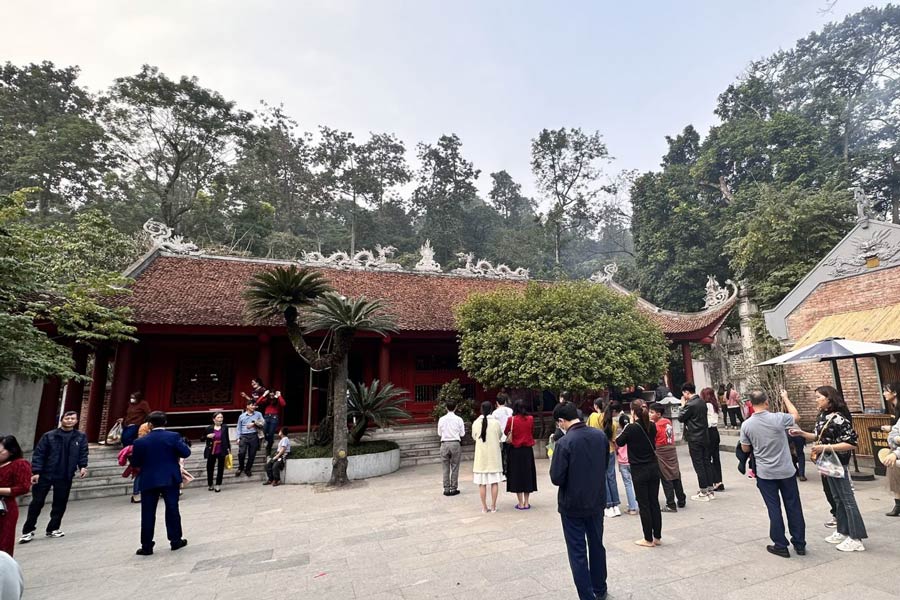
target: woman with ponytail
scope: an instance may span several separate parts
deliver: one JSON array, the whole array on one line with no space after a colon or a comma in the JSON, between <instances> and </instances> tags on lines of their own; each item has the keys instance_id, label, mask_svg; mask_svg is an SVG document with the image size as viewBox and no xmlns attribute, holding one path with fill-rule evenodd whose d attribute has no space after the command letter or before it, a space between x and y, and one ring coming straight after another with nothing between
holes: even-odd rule
<instances>
[{"instance_id":1,"label":"woman with ponytail","mask_svg":"<svg viewBox=\"0 0 900 600\"><path fill-rule=\"evenodd\" d=\"M642 400L634 400L631 404L631 420L621 431L615 439L618 447L627 447L634 487L638 505L644 537L634 543L643 547L653 547L661 544L661 532L662 520L659 499L660 473L655 450L656 426L650 421L647 409Z\"/></svg>"},{"instance_id":2,"label":"woman with ponytail","mask_svg":"<svg viewBox=\"0 0 900 600\"><path fill-rule=\"evenodd\" d=\"M492 416L493 404L488 401L481 403L481 415L473 422L471 434L475 442L475 451L473 469L474 483L478 485L482 506L482 513L496 512L497 499L499 490L499 483L503 480L501 450L501 431L499 421ZM489 510L487 503L487 489L490 485L492 503Z\"/></svg>"}]
</instances>

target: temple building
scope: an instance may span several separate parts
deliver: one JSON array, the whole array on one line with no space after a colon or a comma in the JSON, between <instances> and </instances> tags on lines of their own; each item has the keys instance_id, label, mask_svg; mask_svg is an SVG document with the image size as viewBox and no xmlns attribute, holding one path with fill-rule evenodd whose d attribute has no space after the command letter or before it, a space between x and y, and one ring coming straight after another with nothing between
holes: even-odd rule
<instances>
[{"instance_id":1,"label":"temple building","mask_svg":"<svg viewBox=\"0 0 900 600\"><path fill-rule=\"evenodd\" d=\"M132 308L137 342L98 348L90 358L82 347L75 348L76 368L83 374L92 363L90 388L85 395L84 383L51 380L45 385L36 432L42 432L54 427L63 387L65 409L82 409L82 425L92 442L97 441L115 419L124 415L130 393L140 390L153 408L168 412L174 425L185 427L208 423L210 409L225 409L231 422L243 408L242 392L248 392L251 378L259 376L268 388L281 390L287 401L283 423L301 429L317 423L326 406L327 375L311 371L289 344L283 323L251 323L246 316L242 293L251 277L262 270L294 262L206 255L164 232L155 236L156 246L124 273L134 279L132 294L123 301ZM433 253L427 243L414 271L389 262L389 248L350 257L341 252L326 258L317 253L305 254L301 263L320 270L340 294L383 299L397 320L398 331L388 337L361 335L354 343L349 362L349 377L355 381L386 380L410 392L405 407L415 422L428 421L440 386L458 378L467 396L479 401L494 396L460 369L453 309L471 293L527 286L528 271L515 270L466 257L466 266L445 274L433 260ZM736 290L720 287L712 279L707 284L707 309L692 314L667 311L639 298L638 306L660 327L671 344L681 346L688 380L692 378L690 342L710 344L736 302ZM624 294L631 293L613 281L614 265L591 280ZM111 370L111 388L105 385Z\"/></svg>"}]
</instances>

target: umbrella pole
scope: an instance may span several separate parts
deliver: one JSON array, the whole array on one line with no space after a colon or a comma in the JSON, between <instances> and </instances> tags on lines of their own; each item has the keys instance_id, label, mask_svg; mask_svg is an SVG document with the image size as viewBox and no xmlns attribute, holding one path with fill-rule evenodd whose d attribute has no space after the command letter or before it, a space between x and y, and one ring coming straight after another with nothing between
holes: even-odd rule
<instances>
[{"instance_id":1,"label":"umbrella pole","mask_svg":"<svg viewBox=\"0 0 900 600\"><path fill-rule=\"evenodd\" d=\"M851 479L855 481L870 481L874 480L874 474L860 472L858 465L856 450L852 450L852 454L854 469L852 474L851 472ZM862 413L865 413L865 408L864 404L863 393L857 358L853 357L854 370L859 394ZM877 456L873 458L877 461Z\"/></svg>"},{"instance_id":2,"label":"umbrella pole","mask_svg":"<svg viewBox=\"0 0 900 600\"><path fill-rule=\"evenodd\" d=\"M834 386L840 395L843 397L843 393L841 381L839 372L836 361L835 359L830 359L832 373L834 384Z\"/></svg>"},{"instance_id":3,"label":"umbrella pole","mask_svg":"<svg viewBox=\"0 0 900 600\"><path fill-rule=\"evenodd\" d=\"M856 381L858 389L861 407L861 412L865 413L865 408L863 394L863 390L858 365L857 357L853 357L853 362L855 373Z\"/></svg>"}]
</instances>

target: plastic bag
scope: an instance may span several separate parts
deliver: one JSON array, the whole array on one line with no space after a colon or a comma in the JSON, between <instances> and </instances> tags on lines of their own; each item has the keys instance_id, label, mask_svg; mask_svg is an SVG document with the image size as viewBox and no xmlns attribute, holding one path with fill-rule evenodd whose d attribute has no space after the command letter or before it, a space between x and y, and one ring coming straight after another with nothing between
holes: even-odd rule
<instances>
[{"instance_id":1,"label":"plastic bag","mask_svg":"<svg viewBox=\"0 0 900 600\"><path fill-rule=\"evenodd\" d=\"M231 454L227 454L225 457L224 461L224 465L225 469L233 469L234 464L233 463L233 459Z\"/></svg>"},{"instance_id":2,"label":"plastic bag","mask_svg":"<svg viewBox=\"0 0 900 600\"><path fill-rule=\"evenodd\" d=\"M834 451L827 447L826 450L817 458L816 463L817 468L820 474L827 477L840 478L844 477L844 468Z\"/></svg>"},{"instance_id":3,"label":"plastic bag","mask_svg":"<svg viewBox=\"0 0 900 600\"><path fill-rule=\"evenodd\" d=\"M117 421L110 430L106 438L106 442L108 445L115 444L119 443L121 439L123 429L121 422Z\"/></svg>"}]
</instances>

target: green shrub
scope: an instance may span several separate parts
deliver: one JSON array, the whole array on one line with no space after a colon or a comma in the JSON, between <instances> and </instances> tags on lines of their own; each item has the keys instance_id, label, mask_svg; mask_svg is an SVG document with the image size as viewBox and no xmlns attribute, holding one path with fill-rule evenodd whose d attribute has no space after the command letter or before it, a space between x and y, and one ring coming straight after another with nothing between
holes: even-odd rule
<instances>
[{"instance_id":1,"label":"green shrub","mask_svg":"<svg viewBox=\"0 0 900 600\"><path fill-rule=\"evenodd\" d=\"M364 441L357 445L348 446L348 456L352 456L370 454L385 452L400 448L395 442L387 440L379 440L375 441ZM332 458L332 446L303 446L299 445L294 447L289 455L291 459L312 458Z\"/></svg>"},{"instance_id":2,"label":"green shrub","mask_svg":"<svg viewBox=\"0 0 900 600\"><path fill-rule=\"evenodd\" d=\"M441 388L437 397L435 406L431 414L433 420L437 421L441 417L447 413L446 403L451 399L455 401L457 406L455 413L462 418L466 424L471 424L475 418L475 409L472 401L464 398L461 386L457 378L444 384Z\"/></svg>"}]
</instances>

